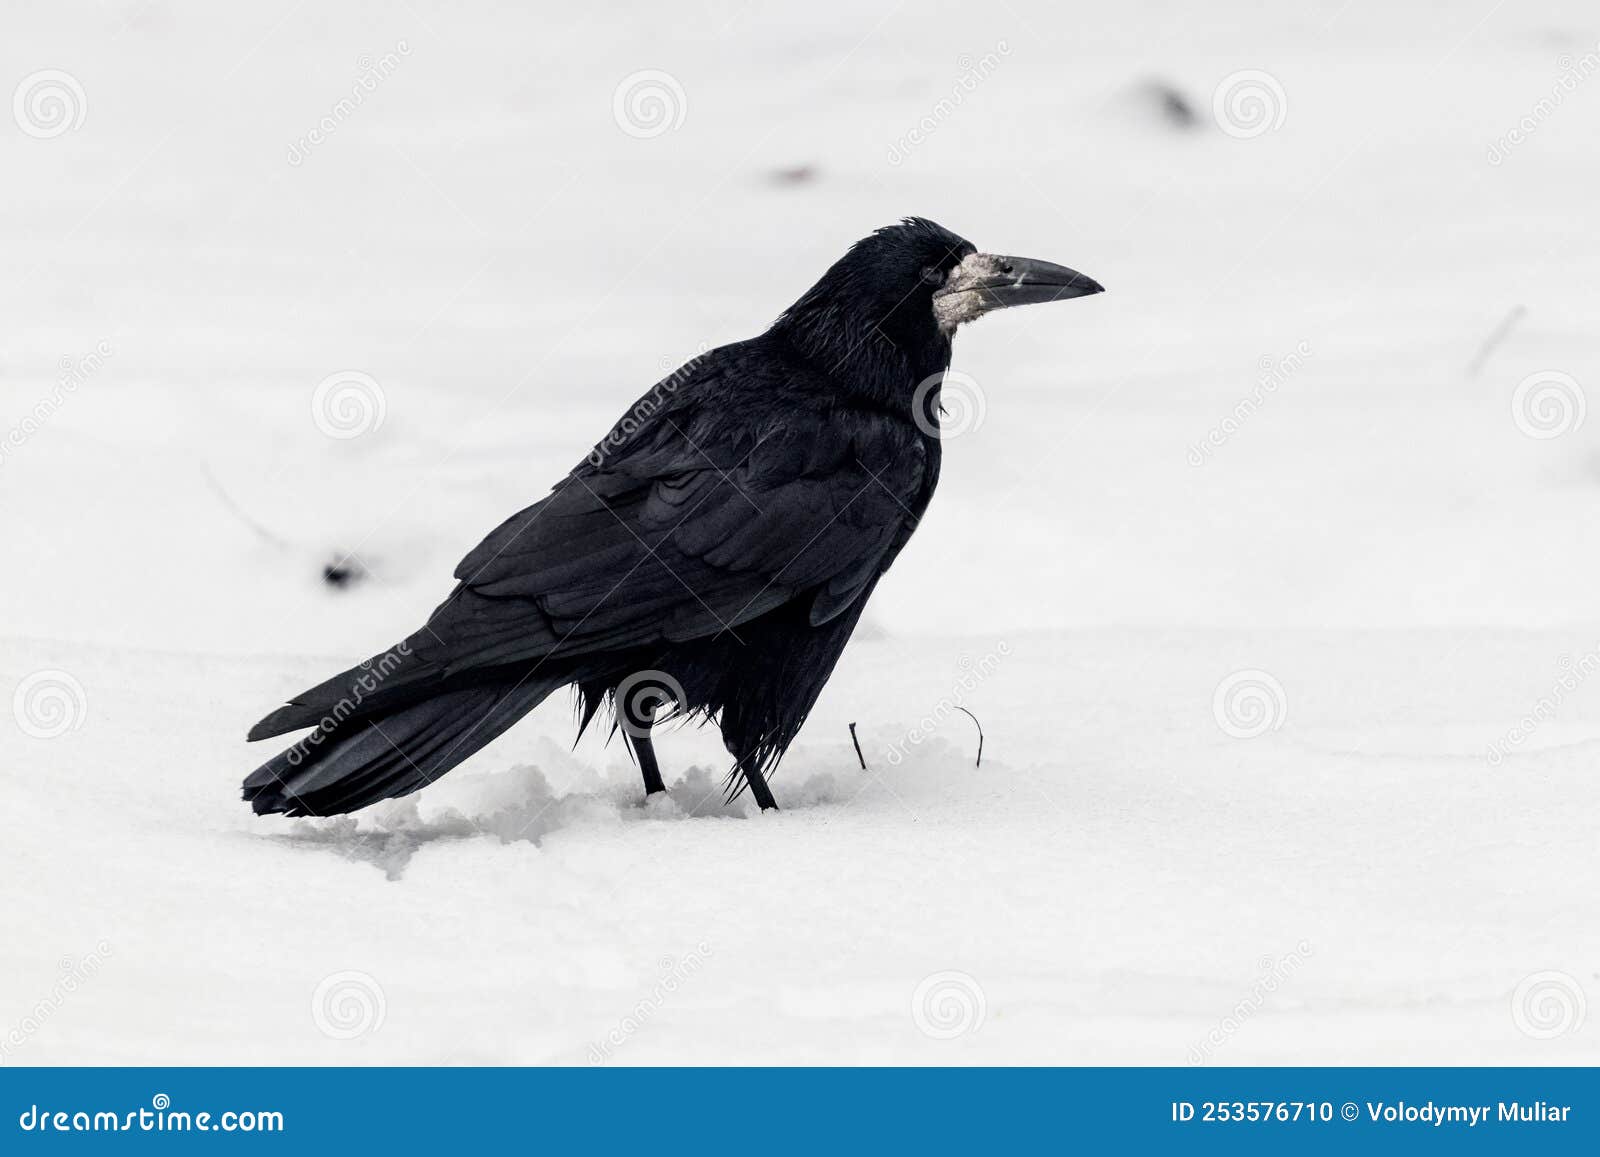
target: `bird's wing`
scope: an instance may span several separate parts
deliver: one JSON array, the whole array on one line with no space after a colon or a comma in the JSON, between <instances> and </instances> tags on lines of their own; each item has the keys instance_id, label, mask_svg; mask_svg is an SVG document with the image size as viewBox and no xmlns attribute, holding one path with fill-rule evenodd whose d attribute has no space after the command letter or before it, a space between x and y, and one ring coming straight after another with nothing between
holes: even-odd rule
<instances>
[{"instance_id":1,"label":"bird's wing","mask_svg":"<svg viewBox=\"0 0 1600 1157\"><path fill-rule=\"evenodd\" d=\"M797 598L807 598L812 623L824 622L852 604L884 570L912 531L925 489L927 454L919 438L885 417L791 411L765 428L729 434L726 416L682 410L664 416L613 458L578 468L547 498L507 520L464 559L455 573L461 584L410 643L439 676L557 655L569 656L717 635Z\"/></svg>"}]
</instances>

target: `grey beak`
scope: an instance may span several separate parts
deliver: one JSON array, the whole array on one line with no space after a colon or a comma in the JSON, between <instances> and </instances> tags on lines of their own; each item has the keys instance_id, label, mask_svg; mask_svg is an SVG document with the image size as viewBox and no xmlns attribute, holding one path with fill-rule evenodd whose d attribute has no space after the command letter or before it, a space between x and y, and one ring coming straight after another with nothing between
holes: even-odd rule
<instances>
[{"instance_id":1,"label":"grey beak","mask_svg":"<svg viewBox=\"0 0 1600 1157\"><path fill-rule=\"evenodd\" d=\"M993 272L984 276L968 288L977 290L987 307L992 309L1027 304L1064 300L1101 293L1105 288L1091 278L1067 267L1040 260L995 254Z\"/></svg>"}]
</instances>

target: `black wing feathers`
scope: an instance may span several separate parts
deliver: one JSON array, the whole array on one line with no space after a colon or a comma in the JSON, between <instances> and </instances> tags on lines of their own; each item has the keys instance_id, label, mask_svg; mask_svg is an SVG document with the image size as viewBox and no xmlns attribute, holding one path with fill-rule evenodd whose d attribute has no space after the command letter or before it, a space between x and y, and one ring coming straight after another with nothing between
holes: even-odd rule
<instances>
[{"instance_id":1,"label":"black wing feathers","mask_svg":"<svg viewBox=\"0 0 1600 1157\"><path fill-rule=\"evenodd\" d=\"M810 599L810 622L820 625L852 604L886 568L907 538L931 488L926 446L906 424L868 411L831 412L797 404L755 406L767 428L742 420L738 396L725 391L714 398L679 396L644 419L624 443L600 447L546 498L506 520L459 564L457 589L407 641L405 661L366 702L377 709L437 691L439 683L497 669L555 662L738 631L739 626L796 598ZM307 692L257 726L252 738L308 725L342 697L363 668L355 668Z\"/></svg>"}]
</instances>

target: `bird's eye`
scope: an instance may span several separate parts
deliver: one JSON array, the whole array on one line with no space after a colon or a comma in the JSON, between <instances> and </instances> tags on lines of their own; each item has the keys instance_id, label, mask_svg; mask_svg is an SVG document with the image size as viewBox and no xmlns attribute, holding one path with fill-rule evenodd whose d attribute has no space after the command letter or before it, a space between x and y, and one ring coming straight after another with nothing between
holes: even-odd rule
<instances>
[{"instance_id":1,"label":"bird's eye","mask_svg":"<svg viewBox=\"0 0 1600 1157\"><path fill-rule=\"evenodd\" d=\"M936 285L942 283L944 279L944 273L938 266L926 266L921 271L921 278L924 283L931 285Z\"/></svg>"}]
</instances>

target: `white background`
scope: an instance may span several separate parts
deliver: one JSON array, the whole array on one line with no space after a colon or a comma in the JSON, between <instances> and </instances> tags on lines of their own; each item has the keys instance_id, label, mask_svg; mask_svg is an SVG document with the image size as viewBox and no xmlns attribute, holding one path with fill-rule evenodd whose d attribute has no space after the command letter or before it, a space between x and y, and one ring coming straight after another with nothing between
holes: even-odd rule
<instances>
[{"instance_id":1,"label":"white background","mask_svg":"<svg viewBox=\"0 0 1600 1157\"><path fill-rule=\"evenodd\" d=\"M0 118L0 434L0 621L0 798L6 818L0 1024L4 1062L592 1062L646 1062L1596 1062L1600 1057L1597 880L1600 416L1577 420L1600 385L1600 234L1594 227L1600 22L1591 3L1164 3L505 5L312 3L235 6L151 2L11 5L0 38L0 96L47 69L69 74L67 128L22 108ZM717 805L723 757L713 731L662 737L671 800L645 806L621 746L571 742L570 704L555 700L433 790L342 822L255 820L236 798L238 780L271 752L242 734L281 699L407 634L448 590L453 563L503 517L540 496L650 384L697 351L758 332L858 236L910 213L931 216L984 249L1068 263L1107 285L1103 297L989 317L958 336L955 367L969 377L938 496L777 778L779 816ZM347 370L371 375L384 420L355 438L329 438L312 411L317 383ZM641 70L667 72L665 130L646 137L613 98ZM1297 348L1310 351L1197 467L1193 450ZM1264 733L1213 696L1235 671L1265 672ZM1213 94L1249 69L1265 124L1214 107ZM1519 382L1556 372L1577 383L1547 410L1517 405ZM398 62L347 117L333 109L387 53ZM334 592L319 568L350 551L371 577ZM1152 81L1184 93L1197 119L1184 131L1163 115ZM62 398L57 381L100 348L110 353ZM857 721L872 771L856 768L848 722ZM334 129L290 157L325 116Z\"/></svg>"}]
</instances>

